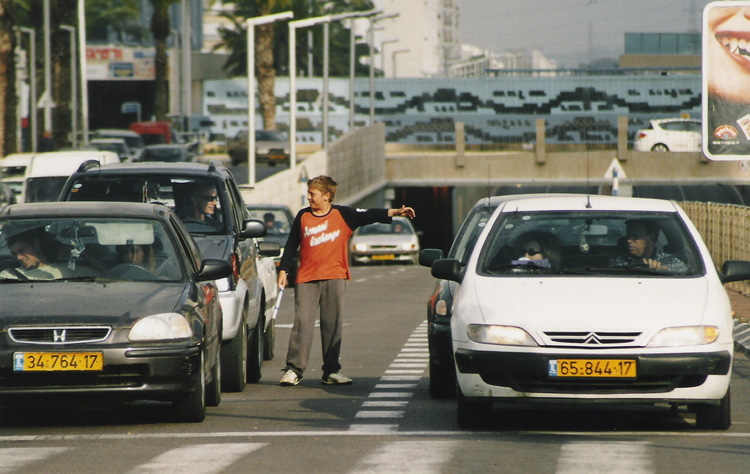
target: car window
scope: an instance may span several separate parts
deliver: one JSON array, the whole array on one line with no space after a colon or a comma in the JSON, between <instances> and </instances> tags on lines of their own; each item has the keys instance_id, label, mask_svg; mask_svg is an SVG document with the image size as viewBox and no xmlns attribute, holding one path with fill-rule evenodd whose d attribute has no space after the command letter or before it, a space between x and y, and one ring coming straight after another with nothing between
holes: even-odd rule
<instances>
[{"instance_id":1,"label":"car window","mask_svg":"<svg viewBox=\"0 0 750 474\"><path fill-rule=\"evenodd\" d=\"M392 234L407 235L414 234L414 230L408 222L394 219L392 223L379 223L371 224L360 227L357 231L357 235L385 235Z\"/></svg>"},{"instance_id":2,"label":"car window","mask_svg":"<svg viewBox=\"0 0 750 474\"><path fill-rule=\"evenodd\" d=\"M479 235L484 229L495 208L484 206L477 206L471 212L462 225L448 254L448 258L455 258L464 265L467 261L473 250Z\"/></svg>"},{"instance_id":3,"label":"car window","mask_svg":"<svg viewBox=\"0 0 750 474\"><path fill-rule=\"evenodd\" d=\"M683 122L664 122L661 124L661 128L665 130L672 131L684 131L685 127Z\"/></svg>"},{"instance_id":4,"label":"car window","mask_svg":"<svg viewBox=\"0 0 750 474\"><path fill-rule=\"evenodd\" d=\"M87 278L97 278L133 281L180 281L185 279L184 264L177 256L174 245L162 223L156 220L112 217L92 218L62 218L6 219L0 221L0 284L21 280L57 280Z\"/></svg>"},{"instance_id":5,"label":"car window","mask_svg":"<svg viewBox=\"0 0 750 474\"><path fill-rule=\"evenodd\" d=\"M289 234L291 230L292 221L287 213L283 209L253 208L251 207L249 210L253 219L263 220L267 225L267 231L270 233Z\"/></svg>"},{"instance_id":6,"label":"car window","mask_svg":"<svg viewBox=\"0 0 750 474\"><path fill-rule=\"evenodd\" d=\"M67 194L62 200L75 201L96 201L160 203L168 206L176 212L191 233L210 234L225 234L227 207L226 199L217 179L188 176L140 175L133 176L121 175L98 176L94 177L84 176L79 177L72 182ZM216 200L198 202L198 198L213 193L205 190L216 190ZM201 216L201 211L213 207L213 212L210 216L206 215Z\"/></svg>"},{"instance_id":7,"label":"car window","mask_svg":"<svg viewBox=\"0 0 750 474\"><path fill-rule=\"evenodd\" d=\"M67 176L46 177L27 178L25 197L25 202L29 203L38 202L52 202L57 201L62 190L68 178Z\"/></svg>"},{"instance_id":8,"label":"car window","mask_svg":"<svg viewBox=\"0 0 750 474\"><path fill-rule=\"evenodd\" d=\"M686 227L676 213L641 213L608 211L604 212L523 212L500 214L481 250L477 271L484 276L517 276L543 270L555 274L596 274L612 276L648 275L659 276L696 276L704 273L704 267L695 243ZM633 255L627 234L628 226L638 222L647 222L648 229L654 229L652 258L659 258L665 264L660 270L651 272L640 257ZM531 260L536 252L545 261L538 263Z\"/></svg>"}]
</instances>

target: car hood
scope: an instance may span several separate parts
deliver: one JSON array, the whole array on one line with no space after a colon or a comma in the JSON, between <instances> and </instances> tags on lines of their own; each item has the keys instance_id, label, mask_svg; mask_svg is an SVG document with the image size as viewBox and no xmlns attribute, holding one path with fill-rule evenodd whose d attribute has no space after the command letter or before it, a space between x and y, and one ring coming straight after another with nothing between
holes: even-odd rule
<instances>
[{"instance_id":1,"label":"car hood","mask_svg":"<svg viewBox=\"0 0 750 474\"><path fill-rule=\"evenodd\" d=\"M147 315L172 312L181 307L186 289L185 283L126 282L90 283L58 282L38 282L36 283L17 283L0 285L0 298L3 302L0 312L0 322L2 326L33 324L106 324L116 326L129 326L134 321Z\"/></svg>"},{"instance_id":2,"label":"car hood","mask_svg":"<svg viewBox=\"0 0 750 474\"><path fill-rule=\"evenodd\" d=\"M213 259L228 260L232 250L229 238L221 236L205 236L193 235L194 239L199 247L204 259Z\"/></svg>"},{"instance_id":3,"label":"car hood","mask_svg":"<svg viewBox=\"0 0 750 474\"><path fill-rule=\"evenodd\" d=\"M546 278L489 278L477 277L473 291L463 283L460 288L458 298L465 296L479 306L479 314L484 323L517 326L537 334L541 331L628 331L649 332L672 326L698 325L703 323L709 299L721 296L717 294L711 295L710 286L706 278L571 278L564 277Z\"/></svg>"}]
</instances>

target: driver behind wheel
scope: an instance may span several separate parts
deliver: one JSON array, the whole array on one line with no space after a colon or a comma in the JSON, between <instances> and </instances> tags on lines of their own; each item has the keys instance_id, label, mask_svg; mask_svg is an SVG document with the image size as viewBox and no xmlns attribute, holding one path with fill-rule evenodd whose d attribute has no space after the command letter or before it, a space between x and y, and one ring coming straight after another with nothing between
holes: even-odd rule
<instances>
[{"instance_id":1,"label":"driver behind wheel","mask_svg":"<svg viewBox=\"0 0 750 474\"><path fill-rule=\"evenodd\" d=\"M153 247L150 245L132 244L134 245L118 245L117 248L118 259L121 263L138 265L153 273L155 272L156 266L154 255Z\"/></svg>"},{"instance_id":2,"label":"driver behind wheel","mask_svg":"<svg viewBox=\"0 0 750 474\"><path fill-rule=\"evenodd\" d=\"M625 247L626 255L614 258L609 262L609 266L623 266L627 267L644 266L654 270L684 273L689 269L686 264L676 257L656 247L660 230L656 222L643 219L631 219L626 222L626 228Z\"/></svg>"}]
</instances>

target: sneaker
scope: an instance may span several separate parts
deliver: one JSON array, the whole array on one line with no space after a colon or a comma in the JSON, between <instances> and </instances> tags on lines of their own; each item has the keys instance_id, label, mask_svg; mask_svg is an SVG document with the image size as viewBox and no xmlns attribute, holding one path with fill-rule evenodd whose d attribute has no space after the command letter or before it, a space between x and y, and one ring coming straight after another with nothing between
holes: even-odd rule
<instances>
[{"instance_id":1,"label":"sneaker","mask_svg":"<svg viewBox=\"0 0 750 474\"><path fill-rule=\"evenodd\" d=\"M323 375L322 380L322 384L335 385L344 385L353 383L352 379L351 379L341 374L337 372L326 375Z\"/></svg>"},{"instance_id":2,"label":"sneaker","mask_svg":"<svg viewBox=\"0 0 750 474\"><path fill-rule=\"evenodd\" d=\"M287 369L282 377L280 381L280 386L295 386L299 384L300 380L299 376L291 369Z\"/></svg>"}]
</instances>

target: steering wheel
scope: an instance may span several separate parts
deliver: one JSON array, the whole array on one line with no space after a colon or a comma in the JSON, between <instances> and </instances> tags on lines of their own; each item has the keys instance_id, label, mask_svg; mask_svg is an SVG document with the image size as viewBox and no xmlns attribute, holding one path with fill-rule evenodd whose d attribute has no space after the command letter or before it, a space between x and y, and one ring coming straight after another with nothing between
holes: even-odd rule
<instances>
[{"instance_id":1,"label":"steering wheel","mask_svg":"<svg viewBox=\"0 0 750 474\"><path fill-rule=\"evenodd\" d=\"M133 280L137 281L142 280L155 280L156 278L154 274L145 268L139 265L131 263L126 263L122 264L118 264L105 272L101 275L105 278L113 278L127 280Z\"/></svg>"}]
</instances>

